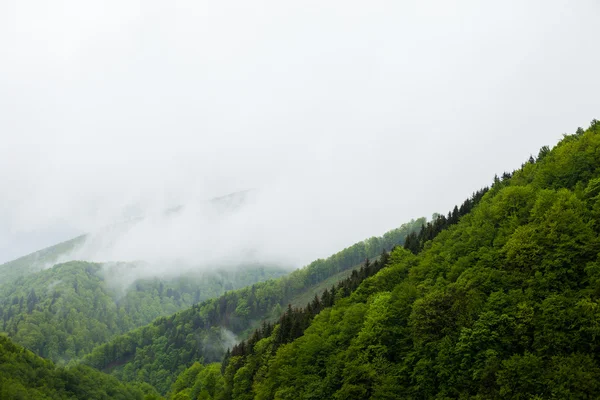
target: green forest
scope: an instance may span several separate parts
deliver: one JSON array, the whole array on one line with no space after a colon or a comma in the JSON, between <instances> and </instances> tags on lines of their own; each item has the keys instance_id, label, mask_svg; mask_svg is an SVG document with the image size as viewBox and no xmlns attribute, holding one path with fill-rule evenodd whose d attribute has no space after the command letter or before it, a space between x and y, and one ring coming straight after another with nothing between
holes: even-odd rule
<instances>
[{"instance_id":1,"label":"green forest","mask_svg":"<svg viewBox=\"0 0 600 400\"><path fill-rule=\"evenodd\" d=\"M5 337L0 335L0 399L7 400L52 399L119 399L123 400L134 399L161 399L152 386L146 384L134 385L123 384L114 378L85 366L80 365L69 368L57 367L50 361L40 358L30 351L13 343Z\"/></svg>"},{"instance_id":2,"label":"green forest","mask_svg":"<svg viewBox=\"0 0 600 400\"><path fill-rule=\"evenodd\" d=\"M0 332L5 332L15 341L42 356L60 364L64 364L82 357L95 347L118 335L149 323L158 317L168 315L187 308L200 301L218 296L227 291L283 275L286 271L280 267L250 266L227 270L218 270L213 273L189 274L167 279L138 279L125 287L121 286L112 275L136 268L133 264L122 263L107 266L97 263L72 261L32 274L25 275L0 287Z\"/></svg>"},{"instance_id":3,"label":"green forest","mask_svg":"<svg viewBox=\"0 0 600 400\"><path fill-rule=\"evenodd\" d=\"M223 295L197 304L188 309L167 317L159 318L148 325L131 331L97 347L82 359L84 363L111 374L127 382L144 382L152 384L163 394L168 392L177 375L196 361L213 362L222 360L228 347L232 347L239 337L244 338L264 320L274 320L280 316L288 303L312 290L327 278L358 266L366 258L373 258L397 245L402 245L406 236L420 229L426 221L422 218L410 222L379 237L374 237L355 244L325 259L320 259L279 279L262 282L239 290L229 291Z\"/></svg>"},{"instance_id":4,"label":"green forest","mask_svg":"<svg viewBox=\"0 0 600 400\"><path fill-rule=\"evenodd\" d=\"M172 388L174 399L391 399L462 398L583 399L600 397L599 321L600 261L600 123L594 120L588 130L565 136L553 150L543 146L536 158L531 157L520 169L497 178L470 212L461 215L459 210L439 219L438 226L448 226L436 231L436 219L406 241L405 246L393 250L378 273L366 278L349 296L327 293L303 309L288 309L277 325L260 328L250 339L237 345L220 366L195 364L180 375Z\"/></svg>"},{"instance_id":5,"label":"green forest","mask_svg":"<svg viewBox=\"0 0 600 400\"><path fill-rule=\"evenodd\" d=\"M58 263L59 259L69 253L83 244L86 239L86 235L82 235L75 238L35 252L19 258L15 260L4 263L0 265L0 282L4 284L15 281L17 279L43 270L45 266L51 266Z\"/></svg>"},{"instance_id":6,"label":"green forest","mask_svg":"<svg viewBox=\"0 0 600 400\"><path fill-rule=\"evenodd\" d=\"M102 264L73 261L43 271L14 276L14 280L0 289L0 356L0 399L265 399L600 399L600 122L594 119L588 129L565 135L554 148L543 147L516 170L496 175L490 185L465 196L465 200L446 213L411 221L379 237L370 238L283 276L281 268L256 266L236 275L221 273L181 279L136 281L123 292L108 284Z\"/></svg>"}]
</instances>

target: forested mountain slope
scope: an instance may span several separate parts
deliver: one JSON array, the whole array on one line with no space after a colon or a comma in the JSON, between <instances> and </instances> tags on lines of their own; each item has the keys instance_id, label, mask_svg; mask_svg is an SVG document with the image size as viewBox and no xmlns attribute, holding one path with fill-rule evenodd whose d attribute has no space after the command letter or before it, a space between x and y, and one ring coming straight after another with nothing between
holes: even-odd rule
<instances>
[{"instance_id":1,"label":"forested mountain slope","mask_svg":"<svg viewBox=\"0 0 600 400\"><path fill-rule=\"evenodd\" d=\"M120 235L126 232L140 222L144 221L146 217L141 214L135 214L120 222L109 225L91 234L84 234L69 240L48 247L0 265L0 285L11 283L17 278L24 277L51 267L56 264L81 259L90 260L89 255L90 249L95 249L90 253L97 256L96 252L104 248L111 243L117 241ZM198 203L215 215L223 217L235 212L244 206L255 190L250 189L232 193ZM183 204L164 210L162 216L168 218L175 218L186 208ZM102 257L102 262L106 259Z\"/></svg>"},{"instance_id":2,"label":"forested mountain slope","mask_svg":"<svg viewBox=\"0 0 600 400\"><path fill-rule=\"evenodd\" d=\"M519 170L495 180L494 185L471 211L430 240L407 241L407 249L397 248L392 253L386 267L365 281L350 295L336 297L332 307L323 307L299 337L287 343L280 340L282 329L288 330L306 314L306 310L290 310L286 328L282 320L262 339L237 347L221 368L196 364L181 374L173 388L173 398L236 399L319 399L534 398L600 398L600 123L594 120L589 130L566 136L551 152L546 146Z\"/></svg>"},{"instance_id":3,"label":"forested mountain slope","mask_svg":"<svg viewBox=\"0 0 600 400\"><path fill-rule=\"evenodd\" d=\"M73 261L21 277L11 283L0 286L0 332L5 332L15 341L41 356L60 363L65 363L72 359L77 359L113 337L148 323L160 316L172 314L201 301L221 295L226 291L284 275L287 271L281 268L252 265L211 272L189 272L174 278L161 278L129 280L129 275L135 276L135 270L146 266L127 263L103 264Z\"/></svg>"},{"instance_id":4,"label":"forested mountain slope","mask_svg":"<svg viewBox=\"0 0 600 400\"><path fill-rule=\"evenodd\" d=\"M73 239L54 245L0 265L0 285L11 283L16 279L42 270L55 264L64 255L69 253L85 242L86 235L82 235Z\"/></svg>"},{"instance_id":5,"label":"forested mountain slope","mask_svg":"<svg viewBox=\"0 0 600 400\"><path fill-rule=\"evenodd\" d=\"M218 298L206 301L169 317L159 318L151 324L123 335L93 350L84 360L88 364L102 370L107 371L126 381L141 381L150 383L164 393L168 391L177 374L196 361L220 361L227 348L235 345L237 335L243 337L264 319L279 317L291 299L307 291L334 275L357 266L367 258L372 258L397 245L402 245L407 234L420 229L426 220L422 218L410 222L378 238L374 237L354 245L324 260L317 260L305 267L277 280L270 280L238 290L229 292Z\"/></svg>"},{"instance_id":6,"label":"forested mountain slope","mask_svg":"<svg viewBox=\"0 0 600 400\"><path fill-rule=\"evenodd\" d=\"M128 400L135 399L159 399L160 397L150 385L135 385L125 384L112 377L85 366L78 366L68 369L57 367L52 363L13 343L7 338L0 335L0 400L77 399L103 400L116 399Z\"/></svg>"}]
</instances>

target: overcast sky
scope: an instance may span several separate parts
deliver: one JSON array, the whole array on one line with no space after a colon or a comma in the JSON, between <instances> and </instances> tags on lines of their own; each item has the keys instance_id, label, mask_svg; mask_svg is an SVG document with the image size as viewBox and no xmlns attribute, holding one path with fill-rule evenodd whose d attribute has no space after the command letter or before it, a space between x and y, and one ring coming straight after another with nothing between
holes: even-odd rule
<instances>
[{"instance_id":1,"label":"overcast sky","mask_svg":"<svg viewBox=\"0 0 600 400\"><path fill-rule=\"evenodd\" d=\"M184 254L196 259L211 249L261 248L268 257L283 257L296 267L367 237L381 234L412 218L445 212L506 170L513 170L544 145L554 145L562 136L600 116L599 1L301 1L52 1L0 0L0 263L74 236L121 220L132 213L150 215L177 204L196 204L202 200L248 188L259 189L254 204L225 224L205 223L206 213L194 211L176 224L146 226L136 239L119 245L127 250L110 256L137 259Z\"/></svg>"}]
</instances>

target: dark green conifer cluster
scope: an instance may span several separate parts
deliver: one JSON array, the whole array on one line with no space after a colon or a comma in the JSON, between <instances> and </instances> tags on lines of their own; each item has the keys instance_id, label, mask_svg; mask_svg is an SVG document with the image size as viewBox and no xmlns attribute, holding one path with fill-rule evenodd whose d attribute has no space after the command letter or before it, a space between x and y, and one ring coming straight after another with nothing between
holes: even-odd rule
<instances>
[{"instance_id":1,"label":"dark green conifer cluster","mask_svg":"<svg viewBox=\"0 0 600 400\"><path fill-rule=\"evenodd\" d=\"M474 193L471 197L467 199L461 204L460 208L457 206L445 216L440 214L436 215L433 220L422 226L421 230L418 233L414 232L408 235L404 244L404 248L411 251L414 255L422 250L425 243L435 238L435 236L450 226L458 223L459 218L469 213L472 209L482 198L489 189L487 186Z\"/></svg>"}]
</instances>

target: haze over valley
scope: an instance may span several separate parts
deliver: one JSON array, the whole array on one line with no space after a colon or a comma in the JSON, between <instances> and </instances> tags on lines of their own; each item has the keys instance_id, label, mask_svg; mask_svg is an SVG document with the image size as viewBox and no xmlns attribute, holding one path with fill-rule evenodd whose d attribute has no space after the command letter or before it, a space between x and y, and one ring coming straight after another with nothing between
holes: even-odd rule
<instances>
[{"instance_id":1,"label":"haze over valley","mask_svg":"<svg viewBox=\"0 0 600 400\"><path fill-rule=\"evenodd\" d=\"M216 5L184 1L169 5L152 2L110 1L98 5L68 1L59 6L33 1L8 1L0 5L0 101L3 111L0 120L0 182L3 192L0 214L0 263L140 215L150 216L106 254L97 254L89 259L107 261L212 258L224 252L239 253L249 248L296 268L369 236L378 235L408 220L446 210L502 172L518 165L543 145L553 146L561 136L594 116L597 109L595 2L510 3L496 6L437 2L379 3L367 7L360 2L290 5L267 1L252 6L239 2ZM252 188L257 189L255 200L242 211L216 226L202 203L213 198ZM187 206L182 217L166 221L161 212L182 204Z\"/></svg>"},{"instance_id":2,"label":"haze over valley","mask_svg":"<svg viewBox=\"0 0 600 400\"><path fill-rule=\"evenodd\" d=\"M483 2L405 1L168 1L2 0L0 8L0 399L245 400L345 399L600 399L600 62L597 0L567 0Z\"/></svg>"}]
</instances>

